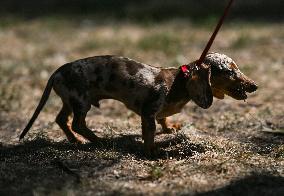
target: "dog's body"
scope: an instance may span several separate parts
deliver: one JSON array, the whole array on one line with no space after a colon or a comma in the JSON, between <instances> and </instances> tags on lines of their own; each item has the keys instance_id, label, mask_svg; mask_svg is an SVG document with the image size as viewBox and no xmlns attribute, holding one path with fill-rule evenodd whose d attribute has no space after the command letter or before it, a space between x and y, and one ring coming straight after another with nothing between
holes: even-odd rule
<instances>
[{"instance_id":1,"label":"dog's body","mask_svg":"<svg viewBox=\"0 0 284 196\"><path fill-rule=\"evenodd\" d=\"M82 59L63 65L53 73L49 80L41 100L32 118L19 138L23 138L32 125L48 98L50 92L52 87L61 98L63 103L62 109L55 120L63 130L70 142L80 142L72 132L76 132L89 140L93 142L97 141L97 136L86 126L85 117L92 105L99 108L99 101L103 99L114 99L122 102L130 109L141 116L142 126L142 135L145 143L146 151L151 152L154 147L154 137L156 128L155 119L162 125L164 132L170 132L171 128L166 124L166 117L167 117L179 112L185 104L192 100L198 105L203 108L208 108L212 103L213 95L218 98L223 98L225 93L232 96L229 92L237 91L242 84L243 92L240 94L245 95L246 89L251 88L250 92L254 91L256 87L255 83L242 74L234 63L229 57L214 53L210 53L204 61L207 66L203 66L195 70L195 62L185 65L187 70L186 74L181 68L160 68L140 63L125 57L109 56L99 56ZM72 128L67 125L68 118L73 111L74 116L72 124ZM211 79L213 94L211 89L210 78L211 69L212 73ZM239 99L244 99L247 97L233 97Z\"/></svg>"},{"instance_id":2,"label":"dog's body","mask_svg":"<svg viewBox=\"0 0 284 196\"><path fill-rule=\"evenodd\" d=\"M32 118L20 137L22 139L29 129L47 100L52 87L61 98L63 103L62 109L58 115L56 121L71 142L78 142L78 140L72 132L73 130L94 143L98 138L86 127L85 118L87 113L92 105L98 107L100 99L114 99L122 102L130 109L141 116L142 124L142 133L147 151L152 151L154 144L154 137L156 128L155 123L157 119L166 131L167 127L165 117L178 113L187 102L192 99L200 106L207 109L212 103L213 96L210 88L209 75L209 69L206 68L193 71L192 74L197 76L194 79L186 77L180 69L173 68L165 69L155 67L134 61L128 58L113 56L96 56L75 61L61 66L50 78L41 100ZM68 118L72 111L74 115L71 129L67 124ZM191 89L192 93L188 94L188 89Z\"/></svg>"}]
</instances>

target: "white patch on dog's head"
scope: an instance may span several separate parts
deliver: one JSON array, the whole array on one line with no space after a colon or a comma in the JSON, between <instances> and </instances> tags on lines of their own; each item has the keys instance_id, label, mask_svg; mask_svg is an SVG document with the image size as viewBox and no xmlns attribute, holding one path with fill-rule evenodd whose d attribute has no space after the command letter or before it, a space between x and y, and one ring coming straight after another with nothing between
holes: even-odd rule
<instances>
[{"instance_id":1,"label":"white patch on dog's head","mask_svg":"<svg viewBox=\"0 0 284 196\"><path fill-rule=\"evenodd\" d=\"M224 54L217 53L213 52L207 54L204 60L204 63L211 66L217 66L220 70L227 69L238 69L238 68L235 62L229 57Z\"/></svg>"}]
</instances>

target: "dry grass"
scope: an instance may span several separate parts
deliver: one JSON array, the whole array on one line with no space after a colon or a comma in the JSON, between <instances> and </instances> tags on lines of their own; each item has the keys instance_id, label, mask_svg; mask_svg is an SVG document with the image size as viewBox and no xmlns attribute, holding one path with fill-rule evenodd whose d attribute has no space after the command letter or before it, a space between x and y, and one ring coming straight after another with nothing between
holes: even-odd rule
<instances>
[{"instance_id":1,"label":"dry grass","mask_svg":"<svg viewBox=\"0 0 284 196\"><path fill-rule=\"evenodd\" d=\"M252 195L284 195L284 152L283 135L263 132L263 130L276 131L283 131L284 127L284 74L283 70L284 32L283 24L227 24L222 30L212 49L226 54L236 60L241 70L259 83L259 91L249 96L248 102L239 102L227 97L225 100L215 100L213 106L205 111L190 103L184 109L182 113L172 117L172 121L184 122L183 130L177 134L157 136L156 140L161 150L155 159L151 160L144 157L139 118L120 103L111 100L103 101L101 110L93 109L89 112L88 123L102 139L100 143L95 144L73 145L67 142L62 132L53 121L61 105L60 101L53 93L47 105L29 133L25 142L18 142L18 135L33 112L48 78L52 71L64 63L83 57L104 54L114 54L126 56L148 64L164 66L177 66L196 59L202 50L212 29L191 25L184 21L174 21L147 25L124 23L112 23L98 24L90 20L74 21L40 19L31 21L22 21L15 23L3 23L0 32L0 152L0 195L47 195L94 195L138 194L151 195L235 195L239 194Z\"/></svg>"}]
</instances>

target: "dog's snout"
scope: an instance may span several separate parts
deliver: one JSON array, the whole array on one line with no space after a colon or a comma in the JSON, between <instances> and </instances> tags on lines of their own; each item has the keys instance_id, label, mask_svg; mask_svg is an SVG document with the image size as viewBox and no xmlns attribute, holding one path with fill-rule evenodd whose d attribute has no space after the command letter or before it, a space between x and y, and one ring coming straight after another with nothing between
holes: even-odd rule
<instances>
[{"instance_id":1,"label":"dog's snout","mask_svg":"<svg viewBox=\"0 0 284 196\"><path fill-rule=\"evenodd\" d=\"M249 83L247 90L248 92L252 92L256 91L258 87L257 84L253 83L251 83L250 85Z\"/></svg>"}]
</instances>

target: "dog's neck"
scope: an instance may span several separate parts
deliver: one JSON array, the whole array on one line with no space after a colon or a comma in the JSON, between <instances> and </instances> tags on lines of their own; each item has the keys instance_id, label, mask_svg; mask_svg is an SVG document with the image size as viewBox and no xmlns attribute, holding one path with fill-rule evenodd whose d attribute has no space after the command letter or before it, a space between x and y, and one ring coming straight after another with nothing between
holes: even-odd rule
<instances>
[{"instance_id":1,"label":"dog's neck","mask_svg":"<svg viewBox=\"0 0 284 196\"><path fill-rule=\"evenodd\" d=\"M190 100L188 92L186 88L186 84L188 79L187 76L181 67L178 68L162 69L160 74L165 82L169 90L166 97L166 102L169 103L175 103L183 101L188 101Z\"/></svg>"},{"instance_id":2,"label":"dog's neck","mask_svg":"<svg viewBox=\"0 0 284 196\"><path fill-rule=\"evenodd\" d=\"M158 114L157 117L161 117L159 118L170 116L174 114L179 113L185 104L189 101L190 101L189 95L186 88L186 81L189 79L185 77L184 72L180 69L182 68L171 68L169 69L162 69L159 75L160 75L161 79L164 84L166 84L168 91L165 98L165 102L161 110Z\"/></svg>"}]
</instances>

